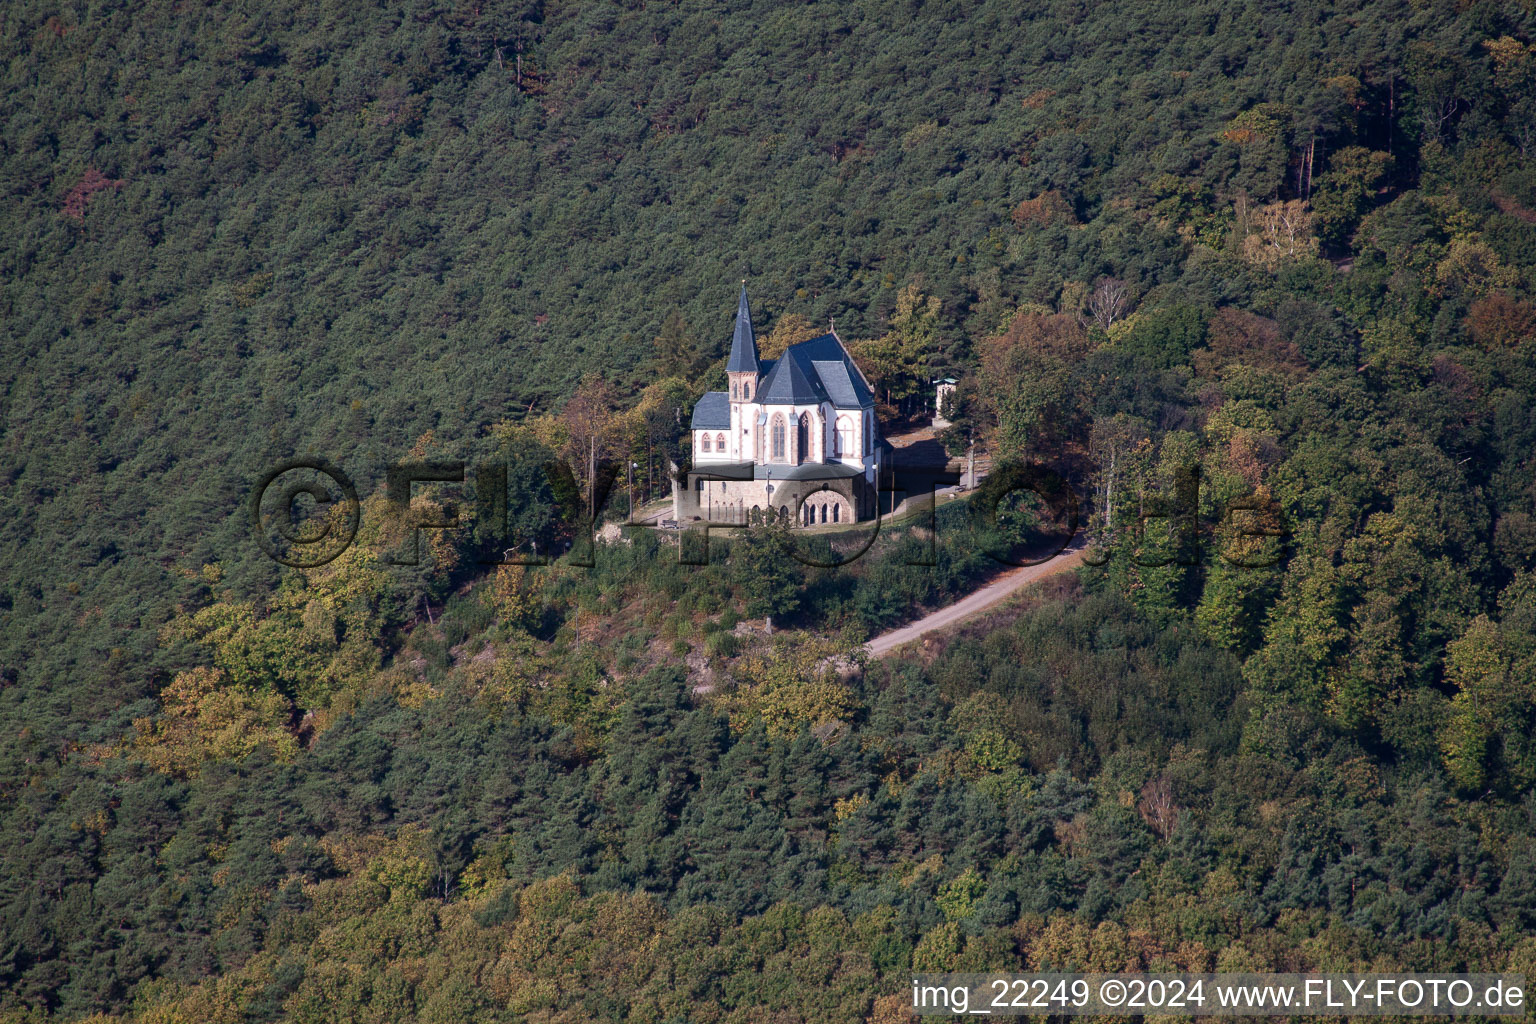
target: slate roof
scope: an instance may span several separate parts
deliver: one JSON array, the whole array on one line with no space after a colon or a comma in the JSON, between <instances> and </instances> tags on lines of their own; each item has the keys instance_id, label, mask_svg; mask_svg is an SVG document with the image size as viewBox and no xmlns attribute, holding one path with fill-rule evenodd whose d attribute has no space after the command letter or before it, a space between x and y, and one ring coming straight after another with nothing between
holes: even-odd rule
<instances>
[{"instance_id":1,"label":"slate roof","mask_svg":"<svg viewBox=\"0 0 1536 1024\"><path fill-rule=\"evenodd\" d=\"M866 381L835 334L827 333L789 348L767 373L756 397L761 404L805 404L828 401L838 408L868 408L874 406L874 399Z\"/></svg>"},{"instance_id":2,"label":"slate roof","mask_svg":"<svg viewBox=\"0 0 1536 1024\"><path fill-rule=\"evenodd\" d=\"M762 405L805 405L826 402L839 409L873 408L875 402L869 384L836 335L830 332L789 347L777 360L760 360L755 340L745 283L740 292L727 372L756 373L760 382L752 399ZM730 397L725 391L705 393L693 409L691 428L695 430L718 430L731 428Z\"/></svg>"},{"instance_id":3,"label":"slate roof","mask_svg":"<svg viewBox=\"0 0 1536 1024\"><path fill-rule=\"evenodd\" d=\"M729 429L731 425L729 395L723 391L712 391L704 394L695 405L690 429Z\"/></svg>"},{"instance_id":4,"label":"slate roof","mask_svg":"<svg viewBox=\"0 0 1536 1024\"><path fill-rule=\"evenodd\" d=\"M811 404L827 400L827 396L813 368L793 356L794 349L789 349L762 383L755 400L763 405L786 404Z\"/></svg>"},{"instance_id":5,"label":"slate roof","mask_svg":"<svg viewBox=\"0 0 1536 1024\"><path fill-rule=\"evenodd\" d=\"M817 375L821 381L825 391L833 405L839 408L855 408L861 405L857 392L844 364L838 361L813 360L812 364Z\"/></svg>"},{"instance_id":6,"label":"slate roof","mask_svg":"<svg viewBox=\"0 0 1536 1024\"><path fill-rule=\"evenodd\" d=\"M726 368L727 372L760 372L760 365L751 320L745 283L743 283L740 294L730 353Z\"/></svg>"}]
</instances>

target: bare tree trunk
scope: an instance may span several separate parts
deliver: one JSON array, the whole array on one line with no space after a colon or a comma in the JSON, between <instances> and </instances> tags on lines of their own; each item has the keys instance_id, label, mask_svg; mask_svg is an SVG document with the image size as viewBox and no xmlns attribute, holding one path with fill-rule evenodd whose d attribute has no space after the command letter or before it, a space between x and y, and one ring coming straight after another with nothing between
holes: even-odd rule
<instances>
[{"instance_id":1,"label":"bare tree trunk","mask_svg":"<svg viewBox=\"0 0 1536 1024\"><path fill-rule=\"evenodd\" d=\"M1105 278L1100 283L1089 300L1089 309L1095 320L1105 332L1120 318L1127 304L1128 294L1124 283L1114 278Z\"/></svg>"}]
</instances>

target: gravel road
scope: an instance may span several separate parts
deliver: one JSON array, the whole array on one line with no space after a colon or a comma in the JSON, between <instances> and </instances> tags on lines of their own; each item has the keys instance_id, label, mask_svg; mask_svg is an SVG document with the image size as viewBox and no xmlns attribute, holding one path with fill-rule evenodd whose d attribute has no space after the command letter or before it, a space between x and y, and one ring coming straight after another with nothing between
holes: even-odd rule
<instances>
[{"instance_id":1,"label":"gravel road","mask_svg":"<svg viewBox=\"0 0 1536 1024\"><path fill-rule=\"evenodd\" d=\"M1012 570L971 594L908 625L878 636L867 643L871 658L879 658L928 633L953 625L995 605L1022 589L1042 579L1074 567L1081 563L1085 549L1079 546L1066 549L1049 561Z\"/></svg>"}]
</instances>

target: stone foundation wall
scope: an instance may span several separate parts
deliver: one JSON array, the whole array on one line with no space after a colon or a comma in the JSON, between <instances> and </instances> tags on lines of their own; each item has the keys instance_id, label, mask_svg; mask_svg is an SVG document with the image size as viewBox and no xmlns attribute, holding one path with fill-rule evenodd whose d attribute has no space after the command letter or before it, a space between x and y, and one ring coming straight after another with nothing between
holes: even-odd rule
<instances>
[{"instance_id":1,"label":"stone foundation wall","mask_svg":"<svg viewBox=\"0 0 1536 1024\"><path fill-rule=\"evenodd\" d=\"M816 524L838 522L854 522L874 518L873 488L861 477L808 481L774 481L771 502L773 513L797 523L805 523L808 507L814 511ZM676 503L680 526L696 518L713 522L747 523L755 510L760 515L770 506L766 480L738 481L704 480L705 491L699 491L696 477L690 474L687 488Z\"/></svg>"}]
</instances>

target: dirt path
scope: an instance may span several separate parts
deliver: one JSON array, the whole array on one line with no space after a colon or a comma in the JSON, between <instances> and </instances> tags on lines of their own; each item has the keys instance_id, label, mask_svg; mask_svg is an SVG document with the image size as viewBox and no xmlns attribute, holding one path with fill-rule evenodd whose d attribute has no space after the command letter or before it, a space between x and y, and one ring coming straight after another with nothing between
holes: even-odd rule
<instances>
[{"instance_id":1,"label":"dirt path","mask_svg":"<svg viewBox=\"0 0 1536 1024\"><path fill-rule=\"evenodd\" d=\"M1082 547L1072 547L1046 562L1013 570L964 598L917 621L874 638L867 645L871 658L879 658L928 633L953 625L997 604L1018 591L1044 578L1072 568L1081 563L1084 551Z\"/></svg>"}]
</instances>

